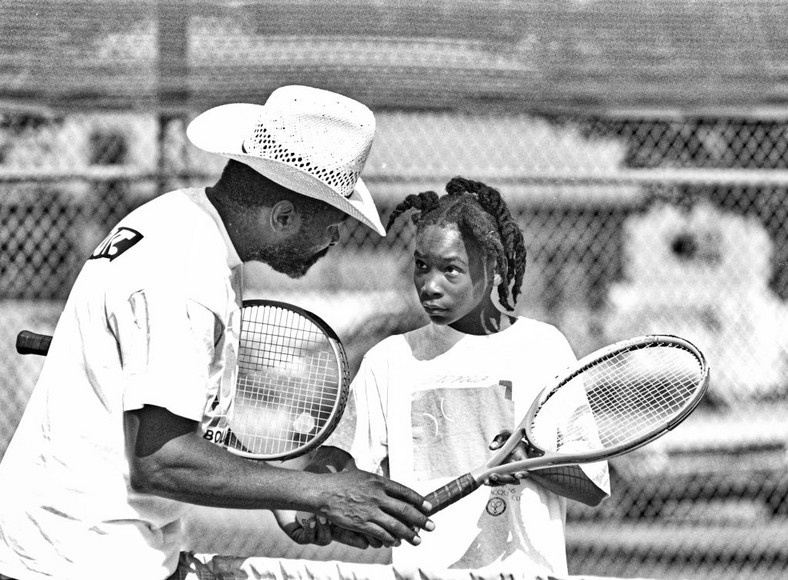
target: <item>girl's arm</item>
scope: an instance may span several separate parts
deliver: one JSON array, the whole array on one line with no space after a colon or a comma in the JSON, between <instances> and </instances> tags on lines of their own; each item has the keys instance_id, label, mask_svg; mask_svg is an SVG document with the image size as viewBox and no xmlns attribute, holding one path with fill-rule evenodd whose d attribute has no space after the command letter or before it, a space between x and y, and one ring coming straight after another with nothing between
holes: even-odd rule
<instances>
[{"instance_id":1,"label":"girl's arm","mask_svg":"<svg viewBox=\"0 0 788 580\"><path fill-rule=\"evenodd\" d=\"M607 465L604 461L595 464L591 464L585 468L595 471L603 487L599 485L579 466L567 466L542 469L516 475L493 475L490 479L490 485L516 484L521 480L527 478L556 494L582 503L592 507L597 505L609 495L609 479ZM514 449L510 457L511 461L515 461L528 458L526 445L524 443ZM490 446L491 451L500 448L510 435L504 431L496 436Z\"/></svg>"},{"instance_id":2,"label":"girl's arm","mask_svg":"<svg viewBox=\"0 0 788 580\"><path fill-rule=\"evenodd\" d=\"M533 471L522 475L544 487L555 494L577 501L592 507L596 506L609 495L608 491L599 487L583 470L579 465L568 466L542 469Z\"/></svg>"}]
</instances>

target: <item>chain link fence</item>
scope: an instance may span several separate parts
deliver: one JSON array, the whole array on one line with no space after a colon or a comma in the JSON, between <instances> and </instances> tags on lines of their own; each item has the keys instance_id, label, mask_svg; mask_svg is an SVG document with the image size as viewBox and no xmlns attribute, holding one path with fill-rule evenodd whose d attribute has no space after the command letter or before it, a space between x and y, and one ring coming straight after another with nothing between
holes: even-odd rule
<instances>
[{"instance_id":1,"label":"chain link fence","mask_svg":"<svg viewBox=\"0 0 788 580\"><path fill-rule=\"evenodd\" d=\"M567 536L570 573L619 577L744 579L784 578L788 561L788 265L788 112L785 108L788 14L781 1L597 0L593 2L513 2L509 0L265 0L22 0L0 4L0 321L0 457L5 451L44 361L14 352L14 337L22 329L51 333L80 266L115 222L143 202L176 187L209 185L220 173L224 160L197 151L185 140L185 124L200 110L222 102L260 102L279 84L311 84L355 97L375 109L379 132L364 174L384 219L406 194L441 189L456 174L500 188L524 231L529 262L517 313L554 323L566 334L579 357L618 339L653 332L678 334L698 344L713 367L711 387L702 405L681 427L641 450L611 462L613 496L597 508L569 505ZM383 337L425 324L410 279L413 232L407 220L400 220L385 239L349 223L341 245L298 282L254 264L247 267L247 297L264 296L297 302L321 315L343 337L355 370L363 353ZM384 550L359 553L335 547L305 552L281 535L266 513L204 510L188 523L191 549L208 554L255 556L384 562Z\"/></svg>"},{"instance_id":2,"label":"chain link fence","mask_svg":"<svg viewBox=\"0 0 788 580\"><path fill-rule=\"evenodd\" d=\"M681 427L650 446L612 462L613 496L596 509L571 504L568 525L569 572L615 576L711 578L780 578L788 564L788 442L786 366L788 362L788 117L706 117L490 114L381 111L378 115L378 135L364 175L384 218L406 194L430 189L439 191L454 174L486 182L502 191L525 233L529 263L517 312L554 323L565 332L579 357L612 341L652 332L677 334L695 342L708 355L713 379L703 406ZM43 361L14 353L14 337L22 328L50 333L81 264L119 217L164 191L186 185L209 185L218 175L224 163L189 146L183 134L190 115L90 112L59 116L0 110L0 369L0 455L14 431ZM248 269L247 296L264 295L303 304L325 317L348 345L355 369L364 351L383 337L424 323L410 280L412 228L401 219L385 239L351 223L342 244L303 279L294 282L253 264ZM286 556L294 549L285 543L278 547Z\"/></svg>"}]
</instances>

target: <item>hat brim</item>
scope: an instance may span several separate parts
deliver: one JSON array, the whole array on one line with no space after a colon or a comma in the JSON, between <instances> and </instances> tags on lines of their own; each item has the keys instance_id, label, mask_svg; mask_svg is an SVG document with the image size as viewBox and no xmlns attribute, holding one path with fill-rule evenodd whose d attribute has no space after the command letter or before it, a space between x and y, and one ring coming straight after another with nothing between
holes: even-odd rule
<instances>
[{"instance_id":1,"label":"hat brim","mask_svg":"<svg viewBox=\"0 0 788 580\"><path fill-rule=\"evenodd\" d=\"M188 139L196 146L202 150L244 163L271 180L297 193L320 200L341 210L369 227L382 236L387 235L370 192L361 178L357 180L352 195L346 198L337 193L325 184L310 174L296 167L276 160L262 158L242 152L242 144L248 135L250 127L257 123L263 109L262 105L242 103L234 103L214 107L195 118L188 126L186 131Z\"/></svg>"}]
</instances>

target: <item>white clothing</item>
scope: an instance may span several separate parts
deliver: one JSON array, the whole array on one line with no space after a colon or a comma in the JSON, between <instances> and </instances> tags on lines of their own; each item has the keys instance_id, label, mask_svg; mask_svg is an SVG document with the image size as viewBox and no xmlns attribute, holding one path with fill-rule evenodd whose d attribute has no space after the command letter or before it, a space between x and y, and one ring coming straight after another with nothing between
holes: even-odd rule
<instances>
[{"instance_id":1,"label":"white clothing","mask_svg":"<svg viewBox=\"0 0 788 580\"><path fill-rule=\"evenodd\" d=\"M512 326L500 332L484 336L466 335L445 326L429 325L412 332L387 338L368 351L353 384L357 421L351 452L359 468L380 473L382 462L388 457L390 477L425 495L474 468L490 455L489 444L500 431L515 428L543 387L576 360L568 341L554 326L520 316ZM393 550L394 565L409 568L494 570L498 568L538 573L567 574L564 531L567 500L526 479L519 484L496 487L485 486L432 516L436 530L421 534L422 542L417 548L405 543ZM607 464L602 462L583 469L599 487L609 491ZM329 444L343 446L335 439Z\"/></svg>"},{"instance_id":2,"label":"white clothing","mask_svg":"<svg viewBox=\"0 0 788 580\"><path fill-rule=\"evenodd\" d=\"M70 580L107 577L132 580L165 578L175 569L181 546L181 518L189 505L173 500L132 491L124 440L124 412L152 404L206 425L211 418L211 404L218 392L228 393L234 381L240 312L240 260L218 215L201 188L169 192L138 208L123 219L85 264L69 296L41 374L16 433L0 465L0 572L20 580L51 578Z\"/></svg>"}]
</instances>

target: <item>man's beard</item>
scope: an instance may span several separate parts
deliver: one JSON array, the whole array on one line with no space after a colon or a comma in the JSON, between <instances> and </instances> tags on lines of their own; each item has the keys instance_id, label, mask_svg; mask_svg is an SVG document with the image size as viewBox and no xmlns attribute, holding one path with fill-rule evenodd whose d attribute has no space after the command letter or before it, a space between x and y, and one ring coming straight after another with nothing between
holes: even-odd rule
<instances>
[{"instance_id":1,"label":"man's beard","mask_svg":"<svg viewBox=\"0 0 788 580\"><path fill-rule=\"evenodd\" d=\"M259 249L250 256L250 260L266 263L274 270L295 279L303 277L314 264L328 253L330 247L327 247L315 254L306 258L300 255L297 249L286 246L278 246Z\"/></svg>"}]
</instances>

